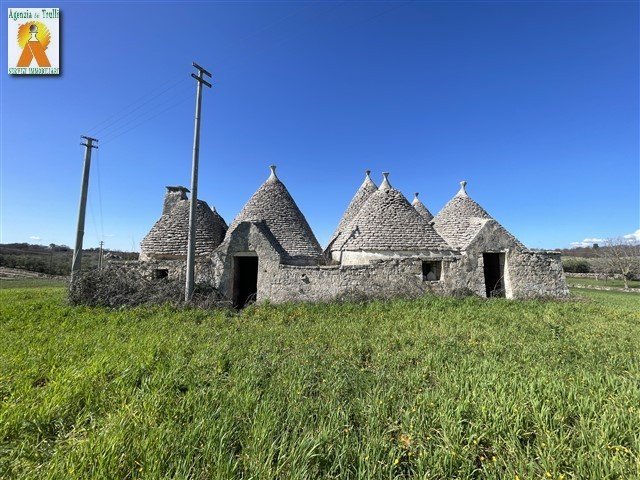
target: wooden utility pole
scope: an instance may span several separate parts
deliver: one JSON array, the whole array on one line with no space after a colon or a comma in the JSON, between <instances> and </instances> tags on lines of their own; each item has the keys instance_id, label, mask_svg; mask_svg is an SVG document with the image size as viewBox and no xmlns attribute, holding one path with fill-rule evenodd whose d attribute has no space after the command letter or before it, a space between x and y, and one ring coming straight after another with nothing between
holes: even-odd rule
<instances>
[{"instance_id":1,"label":"wooden utility pole","mask_svg":"<svg viewBox=\"0 0 640 480\"><path fill-rule=\"evenodd\" d=\"M101 270L103 266L103 247L104 241L100 241L99 246L99 254L98 265L98 269Z\"/></svg>"},{"instance_id":2,"label":"wooden utility pole","mask_svg":"<svg viewBox=\"0 0 640 480\"><path fill-rule=\"evenodd\" d=\"M71 279L74 280L75 276L81 269L81 264L84 230L85 223L86 205L88 188L92 148L99 148L92 143L99 140L85 136L81 136L87 143L80 143L85 147L84 164L81 188L81 192L78 216L76 240L72 262L71 273Z\"/></svg>"},{"instance_id":3,"label":"wooden utility pole","mask_svg":"<svg viewBox=\"0 0 640 480\"><path fill-rule=\"evenodd\" d=\"M204 75L211 77L210 73L202 67L193 62L193 66L199 71L197 77L193 72L191 75L197 82L196 105L194 133L192 168L191 195L190 201L187 257L185 295L185 301L189 303L193 294L195 282L195 255L196 233L197 198L199 150L202 88L203 84L211 89L211 84L204 80Z\"/></svg>"}]
</instances>

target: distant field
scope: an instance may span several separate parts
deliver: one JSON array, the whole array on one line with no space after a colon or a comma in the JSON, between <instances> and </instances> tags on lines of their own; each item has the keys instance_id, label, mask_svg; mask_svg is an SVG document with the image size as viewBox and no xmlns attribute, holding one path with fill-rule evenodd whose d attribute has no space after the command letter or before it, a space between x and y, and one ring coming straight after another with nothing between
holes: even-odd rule
<instances>
[{"instance_id":1,"label":"distant field","mask_svg":"<svg viewBox=\"0 0 640 480\"><path fill-rule=\"evenodd\" d=\"M620 288L624 288L624 281L616 279L603 280L599 280L594 278L584 278L566 276L568 286L572 286L577 284L581 285L594 286L613 287ZM640 288L640 281L631 280L629 283L629 288Z\"/></svg>"},{"instance_id":2,"label":"distant field","mask_svg":"<svg viewBox=\"0 0 640 480\"><path fill-rule=\"evenodd\" d=\"M580 290L581 301L557 302L435 298L364 304L259 306L241 312L177 310L166 307L111 311L65 305L63 288L4 288L0 293L0 478L253 478L257 479L286 478L480 478L627 479L640 477L640 294Z\"/></svg>"},{"instance_id":3,"label":"distant field","mask_svg":"<svg viewBox=\"0 0 640 480\"><path fill-rule=\"evenodd\" d=\"M53 287L64 287L67 281L62 279L38 278L24 278L22 279L0 279L0 289L32 288Z\"/></svg>"}]
</instances>

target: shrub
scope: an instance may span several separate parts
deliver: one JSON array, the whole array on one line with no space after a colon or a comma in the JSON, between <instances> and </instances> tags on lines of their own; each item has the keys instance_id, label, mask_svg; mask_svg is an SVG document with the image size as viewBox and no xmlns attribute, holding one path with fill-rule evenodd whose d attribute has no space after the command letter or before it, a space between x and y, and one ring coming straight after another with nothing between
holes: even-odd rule
<instances>
[{"instance_id":1,"label":"shrub","mask_svg":"<svg viewBox=\"0 0 640 480\"><path fill-rule=\"evenodd\" d=\"M563 260L563 267L565 272L570 273L590 273L592 270L590 264L587 260L583 259L573 258L567 258Z\"/></svg>"},{"instance_id":2,"label":"shrub","mask_svg":"<svg viewBox=\"0 0 640 480\"><path fill-rule=\"evenodd\" d=\"M74 305L100 306L114 308L126 306L131 307L141 305L171 304L176 306L185 304L184 299L184 282L178 279L149 279L134 269L108 267L101 270L89 270L83 272L71 283L68 294L68 301ZM191 305L201 308L210 308L227 305L215 288L211 285L204 283L196 284Z\"/></svg>"}]
</instances>

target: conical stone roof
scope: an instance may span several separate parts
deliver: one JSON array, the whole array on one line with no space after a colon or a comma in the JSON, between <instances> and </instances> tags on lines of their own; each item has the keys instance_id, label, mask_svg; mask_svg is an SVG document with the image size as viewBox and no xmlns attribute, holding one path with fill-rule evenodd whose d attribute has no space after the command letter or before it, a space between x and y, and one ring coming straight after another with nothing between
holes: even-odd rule
<instances>
[{"instance_id":1,"label":"conical stone roof","mask_svg":"<svg viewBox=\"0 0 640 480\"><path fill-rule=\"evenodd\" d=\"M452 249L422 216L417 212L400 191L392 188L385 172L383 181L378 190L371 194L360 210L330 248L331 251L369 251L373 250L386 251L448 251Z\"/></svg>"},{"instance_id":2,"label":"conical stone roof","mask_svg":"<svg viewBox=\"0 0 640 480\"><path fill-rule=\"evenodd\" d=\"M479 204L469 197L466 191L466 181L460 182L461 187L457 194L453 197L433 219L432 223L438 233L452 246L463 249L467 247L471 241L480 230L484 224L483 220L495 220ZM521 243L500 225L505 232L512 237L514 242L520 247L525 248Z\"/></svg>"},{"instance_id":3,"label":"conical stone roof","mask_svg":"<svg viewBox=\"0 0 640 480\"><path fill-rule=\"evenodd\" d=\"M418 198L419 194L417 191L415 194L414 200L412 201L412 205L415 210L428 222L432 220L433 216L424 204Z\"/></svg>"},{"instance_id":4,"label":"conical stone roof","mask_svg":"<svg viewBox=\"0 0 640 480\"><path fill-rule=\"evenodd\" d=\"M165 208L160 218L141 242L141 258L176 258L186 257L187 252L189 213L190 202L184 193L189 191L183 188L182 196L177 199L173 199L170 205L165 204ZM222 243L227 229L227 225L223 218L203 200L198 200L196 211L196 257L210 257L214 249ZM171 195L171 190L177 187L168 187L169 191L168 195Z\"/></svg>"},{"instance_id":5,"label":"conical stone roof","mask_svg":"<svg viewBox=\"0 0 640 480\"><path fill-rule=\"evenodd\" d=\"M277 177L275 171L276 166L271 166L271 173L269 177L244 206L229 228L229 235L233 232L241 222L264 222L280 245L285 260L295 262L317 262L323 260L323 252L305 217L301 212L285 186Z\"/></svg>"},{"instance_id":6,"label":"conical stone roof","mask_svg":"<svg viewBox=\"0 0 640 480\"><path fill-rule=\"evenodd\" d=\"M378 188L377 186L370 177L370 170L366 170L365 174L365 178L362 184L357 191L349 204L340 221L336 229L332 235L329 244L334 241L340 232L344 231L349 223L357 214L366 201Z\"/></svg>"}]
</instances>

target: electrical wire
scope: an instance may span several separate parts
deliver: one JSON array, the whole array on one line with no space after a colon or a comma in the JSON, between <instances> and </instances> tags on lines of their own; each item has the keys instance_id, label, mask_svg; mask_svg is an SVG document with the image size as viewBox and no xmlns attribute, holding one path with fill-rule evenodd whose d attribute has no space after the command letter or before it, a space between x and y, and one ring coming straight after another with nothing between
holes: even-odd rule
<instances>
[{"instance_id":1,"label":"electrical wire","mask_svg":"<svg viewBox=\"0 0 640 480\"><path fill-rule=\"evenodd\" d=\"M98 189L99 208L100 230L101 236L100 240L104 242L104 235L103 212L102 202L101 183L101 178L100 155L100 151L99 147L96 151L96 158Z\"/></svg>"},{"instance_id":2,"label":"electrical wire","mask_svg":"<svg viewBox=\"0 0 640 480\"><path fill-rule=\"evenodd\" d=\"M125 114L121 116L113 121L108 123L101 128L94 131L92 135L97 135L102 133L120 122L139 110L152 102L169 91L182 83L188 80L187 76L163 90L158 93Z\"/></svg>"},{"instance_id":3,"label":"electrical wire","mask_svg":"<svg viewBox=\"0 0 640 480\"><path fill-rule=\"evenodd\" d=\"M106 126L99 128L103 124L108 122L109 125L118 121L122 118L126 117L130 112L124 115L121 114L140 102L147 100L150 101L169 90L187 79L181 75L179 79L174 78L163 83L151 91L146 93L140 97L98 123L89 129L88 132L94 135L98 132L102 131ZM152 94L160 89L163 89L155 95ZM168 87L164 88L167 84L171 84ZM148 98L150 94L153 97ZM133 110L134 112L137 108Z\"/></svg>"},{"instance_id":4,"label":"electrical wire","mask_svg":"<svg viewBox=\"0 0 640 480\"><path fill-rule=\"evenodd\" d=\"M149 103L156 98L160 96L181 83L189 80L189 77L183 77L182 75L172 83L172 80L165 82L160 86L132 102L100 122L88 130L89 134L94 135L101 132L120 121ZM227 45L227 49L234 47L282 22L287 19L299 14L299 12L294 12L283 16L275 21L268 24L246 35ZM171 84L147 100L147 97L152 93L170 83ZM126 111L143 100L146 101L124 115L119 115Z\"/></svg>"},{"instance_id":5,"label":"electrical wire","mask_svg":"<svg viewBox=\"0 0 640 480\"><path fill-rule=\"evenodd\" d=\"M146 122L151 120L183 103L189 99L193 97L190 93L189 95L183 98L183 99L167 108L148 118L126 130L110 138L106 141L101 144L103 146L112 142L116 139L135 129Z\"/></svg>"},{"instance_id":6,"label":"electrical wire","mask_svg":"<svg viewBox=\"0 0 640 480\"><path fill-rule=\"evenodd\" d=\"M148 109L129 119L124 123L112 127L110 131L105 132L101 135L103 139L118 135L122 131L126 130L127 127L137 122L141 119L155 113L168 105L174 103L177 97L173 96ZM186 89L180 92L179 98L184 98L187 93ZM192 95L190 87L189 89L188 95Z\"/></svg>"},{"instance_id":7,"label":"electrical wire","mask_svg":"<svg viewBox=\"0 0 640 480\"><path fill-rule=\"evenodd\" d=\"M169 102L162 102L123 123L117 124L181 83L189 80L188 76L173 82L173 83L130 111L105 125L100 129L96 130L96 133L102 131L106 138L102 145L108 144L160 115L184 102L191 94L178 102L149 116L140 122L136 123L131 127L121 131L121 129L150 114ZM301 12L292 12L278 19L231 43L232 48L286 20L299 14ZM353 23L346 28L350 29L365 24L415 1L409 0L402 3L395 3L386 9L362 20ZM277 47L287 43L309 31L310 26L306 25L295 33L284 38L275 44L271 44L268 48ZM345 0L332 7L330 13L349 2ZM124 111L147 97L147 95L125 107ZM231 55L221 58L222 64ZM308 15L315 14L311 10ZM320 22L318 19L312 26Z\"/></svg>"},{"instance_id":8,"label":"electrical wire","mask_svg":"<svg viewBox=\"0 0 640 480\"><path fill-rule=\"evenodd\" d=\"M89 210L92 223L94 230L96 241L99 241L99 237L96 220L95 221L94 206L94 201L93 196L89 191L88 195L89 199ZM83 244L83 249L87 248Z\"/></svg>"}]
</instances>

